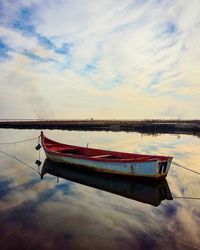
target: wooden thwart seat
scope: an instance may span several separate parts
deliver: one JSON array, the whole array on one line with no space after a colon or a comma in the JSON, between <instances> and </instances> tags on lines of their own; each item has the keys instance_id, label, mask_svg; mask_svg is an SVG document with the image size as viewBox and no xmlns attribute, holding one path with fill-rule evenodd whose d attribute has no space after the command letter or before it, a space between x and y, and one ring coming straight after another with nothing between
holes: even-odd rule
<instances>
[{"instance_id":1,"label":"wooden thwart seat","mask_svg":"<svg viewBox=\"0 0 200 250\"><path fill-rule=\"evenodd\" d=\"M94 156L90 157L92 158L101 158L111 156L109 155L96 155Z\"/></svg>"}]
</instances>

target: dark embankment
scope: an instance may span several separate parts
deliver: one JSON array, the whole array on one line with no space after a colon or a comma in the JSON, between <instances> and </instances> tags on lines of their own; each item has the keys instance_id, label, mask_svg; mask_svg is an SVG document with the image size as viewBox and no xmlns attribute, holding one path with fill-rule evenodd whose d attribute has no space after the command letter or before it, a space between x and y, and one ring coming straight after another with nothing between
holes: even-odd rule
<instances>
[{"instance_id":1,"label":"dark embankment","mask_svg":"<svg viewBox=\"0 0 200 250\"><path fill-rule=\"evenodd\" d=\"M28 129L51 129L74 130L97 131L119 131L136 132L152 134L166 133L177 134L190 134L200 136L200 120L94 120L89 120L0 120L0 128Z\"/></svg>"}]
</instances>

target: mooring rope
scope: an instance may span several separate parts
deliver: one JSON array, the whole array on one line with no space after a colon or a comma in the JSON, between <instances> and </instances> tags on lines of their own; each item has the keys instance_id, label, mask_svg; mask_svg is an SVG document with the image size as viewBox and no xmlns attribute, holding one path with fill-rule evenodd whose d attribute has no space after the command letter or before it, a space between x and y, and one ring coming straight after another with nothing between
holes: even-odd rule
<instances>
[{"instance_id":1,"label":"mooring rope","mask_svg":"<svg viewBox=\"0 0 200 250\"><path fill-rule=\"evenodd\" d=\"M41 174L41 173L31 166L23 161L13 156L12 155L0 150L0 154L1 153L8 156L17 161L27 166L39 174Z\"/></svg>"},{"instance_id":2,"label":"mooring rope","mask_svg":"<svg viewBox=\"0 0 200 250\"><path fill-rule=\"evenodd\" d=\"M200 200L200 197L191 197L181 196L179 197L173 196L173 199L187 199Z\"/></svg>"},{"instance_id":3,"label":"mooring rope","mask_svg":"<svg viewBox=\"0 0 200 250\"><path fill-rule=\"evenodd\" d=\"M180 164L173 161L172 164L173 164L187 170L200 175L200 172L196 171L193 170L184 166L183 166Z\"/></svg>"},{"instance_id":4,"label":"mooring rope","mask_svg":"<svg viewBox=\"0 0 200 250\"><path fill-rule=\"evenodd\" d=\"M3 145L14 144L26 142L38 139L40 138L40 136L38 137L33 138L22 140L22 141L8 142L0 142L0 145Z\"/></svg>"}]
</instances>

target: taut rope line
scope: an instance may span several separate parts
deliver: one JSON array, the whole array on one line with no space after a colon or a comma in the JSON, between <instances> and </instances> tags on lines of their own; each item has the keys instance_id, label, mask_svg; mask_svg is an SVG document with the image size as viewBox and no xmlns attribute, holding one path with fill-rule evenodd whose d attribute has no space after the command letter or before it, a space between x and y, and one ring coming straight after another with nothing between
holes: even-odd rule
<instances>
[{"instance_id":1,"label":"taut rope line","mask_svg":"<svg viewBox=\"0 0 200 250\"><path fill-rule=\"evenodd\" d=\"M192 169L186 167L181 165L181 164L174 162L171 163L173 164L180 167L184 169L192 172L200 175L200 172L192 170Z\"/></svg>"},{"instance_id":2,"label":"taut rope line","mask_svg":"<svg viewBox=\"0 0 200 250\"><path fill-rule=\"evenodd\" d=\"M21 160L5 152L0 150L0 154L1 153L8 156L17 161L23 164L24 165L28 166L30 168L39 174L41 173L28 164Z\"/></svg>"},{"instance_id":3,"label":"taut rope line","mask_svg":"<svg viewBox=\"0 0 200 250\"><path fill-rule=\"evenodd\" d=\"M40 138L40 136L38 137L33 138L22 140L22 141L8 142L0 142L0 145L3 145L14 144L26 142L38 139Z\"/></svg>"}]
</instances>

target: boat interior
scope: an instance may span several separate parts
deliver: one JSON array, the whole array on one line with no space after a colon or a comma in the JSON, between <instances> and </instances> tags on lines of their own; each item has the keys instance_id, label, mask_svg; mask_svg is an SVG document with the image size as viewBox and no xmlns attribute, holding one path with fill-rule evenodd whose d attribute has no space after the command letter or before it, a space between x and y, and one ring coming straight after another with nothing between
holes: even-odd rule
<instances>
[{"instance_id":1,"label":"boat interior","mask_svg":"<svg viewBox=\"0 0 200 250\"><path fill-rule=\"evenodd\" d=\"M58 149L59 152L64 153L70 155L80 155L95 158L100 158L117 159L122 159L125 158L121 155L107 154L109 153L100 152L99 154L95 151L97 150L93 150L85 148L80 148L76 147L78 148L68 148Z\"/></svg>"}]
</instances>

